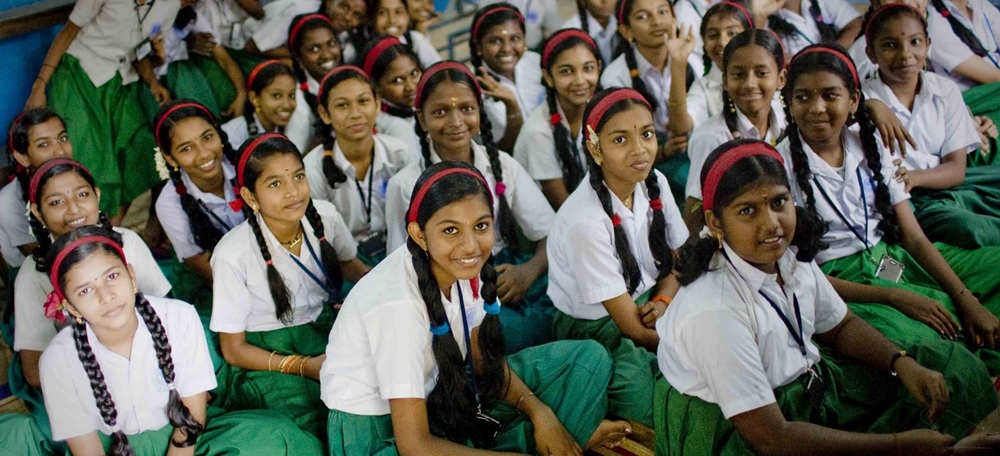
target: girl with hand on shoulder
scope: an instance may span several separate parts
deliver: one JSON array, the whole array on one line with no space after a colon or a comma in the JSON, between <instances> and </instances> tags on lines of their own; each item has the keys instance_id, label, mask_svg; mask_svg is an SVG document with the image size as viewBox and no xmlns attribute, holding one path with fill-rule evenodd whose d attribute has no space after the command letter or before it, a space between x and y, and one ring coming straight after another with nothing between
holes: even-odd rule
<instances>
[{"instance_id":1,"label":"girl with hand on shoulder","mask_svg":"<svg viewBox=\"0 0 1000 456\"><path fill-rule=\"evenodd\" d=\"M246 79L248 98L242 115L231 120L222 125L222 129L227 134L231 148L235 149L250 138L264 133L277 132L286 135L298 148L304 148L308 145L313 127L308 123L310 114L298 109L299 90L293 70L279 60L268 60L257 65Z\"/></svg>"},{"instance_id":2,"label":"girl with hand on shoulder","mask_svg":"<svg viewBox=\"0 0 1000 456\"><path fill-rule=\"evenodd\" d=\"M688 115L693 126L703 125L711 118L723 112L723 57L726 46L736 35L754 28L752 16L747 7L738 2L724 1L711 6L705 13L699 30L703 46L702 60L705 71L704 75L695 80L688 92L686 103Z\"/></svg>"},{"instance_id":3,"label":"girl with hand on shoulder","mask_svg":"<svg viewBox=\"0 0 1000 456\"><path fill-rule=\"evenodd\" d=\"M617 2L616 0L576 0L577 14L572 16L562 24L561 29L572 28L582 30L593 38L599 49L602 65L606 66L616 59L621 52L620 47L621 38L618 34L619 21L615 14Z\"/></svg>"},{"instance_id":4,"label":"girl with hand on shoulder","mask_svg":"<svg viewBox=\"0 0 1000 456\"><path fill-rule=\"evenodd\" d=\"M997 438L974 435L954 444L999 405L984 365L961 346L942 340L910 341L901 349L848 309L812 258L823 246L824 221L802 208L795 207L781 156L767 143L754 140L735 140L718 147L707 159L701 174L707 235L690 239L680 250L677 268L681 288L655 329L660 336L658 364L665 377L657 384L657 454L731 454L794 455L829 454L882 455L993 454L1000 446ZM837 360L821 356L819 346L833 351Z\"/></svg>"},{"instance_id":5,"label":"girl with hand on shoulder","mask_svg":"<svg viewBox=\"0 0 1000 456\"><path fill-rule=\"evenodd\" d=\"M791 192L797 203L830 225L821 240L830 247L816 254L816 260L840 296L855 313L896 343L959 338L964 334L964 345L982 357L992 375L1000 371L995 349L1000 338L1000 275L981 266L1000 253L992 246L971 251L929 241L914 216L903 183L891 177L895 171L872 123L853 63L841 47L818 45L806 48L791 61L785 91L791 121L784 139L778 146L790 176L795 176ZM849 119L859 125L848 127Z\"/></svg>"},{"instance_id":6,"label":"girl with hand on shoulder","mask_svg":"<svg viewBox=\"0 0 1000 456\"><path fill-rule=\"evenodd\" d=\"M457 162L439 162L424 169L415 184L406 214L407 246L394 251L352 290L331 332L321 373L322 399L329 408L330 451L332 455L382 454L419 455L489 455L535 453L539 454L578 455L597 445L614 446L631 430L626 422L606 420L608 382L611 377L611 362L596 343L571 341L549 343L505 356L496 270L493 265L494 207L492 186L474 166Z\"/></svg>"},{"instance_id":7,"label":"girl with hand on shoulder","mask_svg":"<svg viewBox=\"0 0 1000 456\"><path fill-rule=\"evenodd\" d=\"M525 18L525 42L529 49L540 49L544 41L563 27L560 26L562 20L557 0L511 0L506 2L520 11ZM476 3L482 8L501 0L481 0ZM413 4L428 1L426 0L406 0L410 4L411 14L414 8ZM614 0L604 0L610 2ZM612 36L614 29L612 27Z\"/></svg>"},{"instance_id":8,"label":"girl with hand on shoulder","mask_svg":"<svg viewBox=\"0 0 1000 456\"><path fill-rule=\"evenodd\" d=\"M213 308L210 328L219 334L221 350L229 369L225 405L226 409L267 409L279 412L295 421L298 426L325 441L325 410L319 400L319 369L323 361L323 347L341 301L340 290L344 279L355 282L369 269L356 258L356 243L336 208L331 203L312 199L301 156L293 144L282 135L271 133L251 138L239 149L235 175L245 209L253 210L245 222L234 228L220 240L211 258L213 274Z\"/></svg>"},{"instance_id":9,"label":"girl with hand on shoulder","mask_svg":"<svg viewBox=\"0 0 1000 456\"><path fill-rule=\"evenodd\" d=\"M610 414L653 426L652 396L655 373L655 352L659 339L653 327L677 291L677 283L673 273L673 246L680 246L689 235L670 193L665 177L653 168L656 140L652 109L641 94L633 89L605 89L591 99L585 111L586 144L591 167L584 185L580 185L562 205L553 224L548 252L551 262L548 292L557 310L553 327L558 339L595 339L611 353L615 373L609 388ZM637 304L648 296L652 296L645 304Z\"/></svg>"},{"instance_id":10,"label":"girl with hand on shoulder","mask_svg":"<svg viewBox=\"0 0 1000 456\"><path fill-rule=\"evenodd\" d=\"M417 87L423 71L418 58L409 48L394 37L386 37L371 43L362 53L363 59L361 67L375 85L377 94L381 102L381 112L376 116L375 127L380 135L386 135L404 141L413 159L419 158L420 141L415 132L416 120L413 107Z\"/></svg>"},{"instance_id":11,"label":"girl with hand on shoulder","mask_svg":"<svg viewBox=\"0 0 1000 456\"><path fill-rule=\"evenodd\" d=\"M499 234L492 251L496 256L499 300L505 304L500 316L505 331L508 353L550 341L552 307L545 293L548 265L545 244L554 213L538 187L520 164L508 154L500 152L493 141L490 121L483 108L483 92L469 68L456 62L446 61L429 67L420 80L415 101L418 123L415 130L421 141L422 159L407 166L390 180L387 191L386 212L389 251L395 250L405 243L405 214L414 184L424 169L439 161L460 161L474 166L486 177L494 194L496 220L493 225ZM533 251L525 251L520 248L522 236L533 244ZM472 139L479 133L483 144L478 144Z\"/></svg>"},{"instance_id":12,"label":"girl with hand on shoulder","mask_svg":"<svg viewBox=\"0 0 1000 456\"><path fill-rule=\"evenodd\" d=\"M408 11L407 0L371 0L368 9L370 26L375 36L387 36L396 38L409 48L418 57L421 67L427 67L442 60L440 55L429 39L424 33L410 29L410 16Z\"/></svg>"},{"instance_id":13,"label":"girl with hand on shoulder","mask_svg":"<svg viewBox=\"0 0 1000 456\"><path fill-rule=\"evenodd\" d=\"M395 138L373 133L376 117L380 110L380 100L376 94L374 85L359 68L352 66L341 66L328 73L321 83L319 95L319 115L323 123L320 131L325 143L306 155L304 161L312 198L332 202L338 209L358 245L358 253L362 261L371 265L377 264L386 254L385 198L389 179L408 164L409 153L405 143Z\"/></svg>"},{"instance_id":14,"label":"girl with hand on shoulder","mask_svg":"<svg viewBox=\"0 0 1000 456\"><path fill-rule=\"evenodd\" d=\"M217 385L208 347L194 308L181 301L146 296L137 288L137 272L128 262L117 233L95 226L86 226L58 239L47 254L52 291L45 306L57 305L66 309L73 321L55 337L41 358L42 382L54 438L67 443L72 454L113 454L215 455L236 451L277 453L321 450L320 442L295 427L288 419L267 411L228 413L207 405L210 391Z\"/></svg>"},{"instance_id":15,"label":"girl with hand on shoulder","mask_svg":"<svg viewBox=\"0 0 1000 456\"><path fill-rule=\"evenodd\" d=\"M548 39L542 49L542 62L543 76L546 87L546 103L532 111L519 135L512 154L540 186L551 206L557 210L575 188L579 185L587 171L587 160L582 141L583 131L583 112L588 101L598 88L601 65L600 56L592 37L577 29L565 29L557 32Z\"/></svg>"}]
</instances>

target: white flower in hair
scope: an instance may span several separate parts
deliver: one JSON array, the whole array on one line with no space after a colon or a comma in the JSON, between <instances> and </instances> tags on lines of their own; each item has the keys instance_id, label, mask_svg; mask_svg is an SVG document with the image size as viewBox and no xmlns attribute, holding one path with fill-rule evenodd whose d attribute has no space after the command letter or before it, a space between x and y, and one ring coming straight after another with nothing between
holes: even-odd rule
<instances>
[{"instance_id":1,"label":"white flower in hair","mask_svg":"<svg viewBox=\"0 0 1000 456\"><path fill-rule=\"evenodd\" d=\"M154 159L156 167L157 172L160 180L165 180L170 178L170 171L168 165L165 160L161 151L158 147L154 147Z\"/></svg>"},{"instance_id":2,"label":"white flower in hair","mask_svg":"<svg viewBox=\"0 0 1000 456\"><path fill-rule=\"evenodd\" d=\"M699 237L702 238L712 238L714 237L711 232L708 226L707 225L702 227L701 231L699 233Z\"/></svg>"}]
</instances>

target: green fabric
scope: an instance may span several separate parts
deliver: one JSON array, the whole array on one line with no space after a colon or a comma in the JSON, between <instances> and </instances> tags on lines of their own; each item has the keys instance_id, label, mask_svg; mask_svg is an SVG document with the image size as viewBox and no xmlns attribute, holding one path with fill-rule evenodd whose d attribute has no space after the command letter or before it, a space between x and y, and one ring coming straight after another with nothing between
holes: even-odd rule
<instances>
[{"instance_id":1,"label":"green fabric","mask_svg":"<svg viewBox=\"0 0 1000 456\"><path fill-rule=\"evenodd\" d=\"M189 60L170 62L166 75L160 77L160 83L170 91L172 100L184 99L195 100L204 105L218 120L220 113L220 104L213 91L213 85L218 81L210 81L197 65ZM148 119L154 119L159 109L159 105L153 97L147 84L142 82L143 90L140 96L144 113Z\"/></svg>"},{"instance_id":2,"label":"green fabric","mask_svg":"<svg viewBox=\"0 0 1000 456\"><path fill-rule=\"evenodd\" d=\"M805 394L809 374L804 374L792 382L775 390L776 401L786 420L808 422L845 431L868 433L890 433L929 427L925 411L896 378L857 363L832 361L824 357L818 365L818 370L828 388L823 405L818 409L813 408ZM682 394L661 379L657 384L656 410L657 424L655 452L656 456L747 455L756 454L725 417L718 406L695 397ZM951 393L948 408L936 423L941 431L960 439L998 406L998 399L990 378L980 362L969 352L956 344L941 340L925 340L906 346L908 354L923 366L942 373Z\"/></svg>"},{"instance_id":3,"label":"green fabric","mask_svg":"<svg viewBox=\"0 0 1000 456\"><path fill-rule=\"evenodd\" d=\"M74 158L86 166L94 177L101 192L100 209L110 215L117 214L120 209L159 181L152 157L155 141L151 132L150 121L143 112L140 97L141 91L148 91L143 84L133 83L123 86L118 74L100 87L95 87L74 56L64 54L48 85L48 106L65 120L68 134L73 144Z\"/></svg>"},{"instance_id":4,"label":"green fabric","mask_svg":"<svg viewBox=\"0 0 1000 456\"><path fill-rule=\"evenodd\" d=\"M582 445L592 436L608 411L607 385L611 377L611 361L604 349L592 341L560 341L529 348L507 357L509 366L537 397L551 408L567 431ZM390 415L372 416L355 415L331 409L329 417L330 454L336 456L376 455L381 456L397 456ZM485 412L505 425L492 450L520 453L534 452L533 427L525 415L517 414L509 404L502 402Z\"/></svg>"},{"instance_id":5,"label":"green fabric","mask_svg":"<svg viewBox=\"0 0 1000 456\"><path fill-rule=\"evenodd\" d=\"M925 233L932 241L942 242L962 248L973 249L983 246L1000 246L1000 166L980 166L966 169L966 175L963 183L951 189L935 191L915 190L911 192L911 201L921 227Z\"/></svg>"},{"instance_id":6,"label":"green fabric","mask_svg":"<svg viewBox=\"0 0 1000 456\"><path fill-rule=\"evenodd\" d=\"M985 116L990 118L996 124L1000 127L1000 82L996 83L982 84L975 87L969 88L962 93L963 99L965 103L969 108L974 116Z\"/></svg>"},{"instance_id":7,"label":"green fabric","mask_svg":"<svg viewBox=\"0 0 1000 456\"><path fill-rule=\"evenodd\" d=\"M59 454L63 451L55 448L52 442L41 430L31 416L13 413L2 413L0 417L0 450L0 456L47 456Z\"/></svg>"},{"instance_id":8,"label":"green fabric","mask_svg":"<svg viewBox=\"0 0 1000 456\"><path fill-rule=\"evenodd\" d=\"M301 428L326 441L326 416L328 411L320 397L320 385L318 381L293 374L264 371L249 371L227 365L223 367L226 378L227 391L219 400L220 405L229 410L264 409L276 411L290 418ZM269 352L275 351L275 369L281 355L294 354L313 357L323 355L335 315L328 306L315 322L271 331L246 333L246 342Z\"/></svg>"},{"instance_id":9,"label":"green fabric","mask_svg":"<svg viewBox=\"0 0 1000 456\"><path fill-rule=\"evenodd\" d=\"M542 274L530 285L520 303L503 303L499 316L503 329L507 354L513 354L527 348L544 344L553 341L552 326L554 308L551 299L547 296L548 274ZM534 252L529 253L517 252L510 248L504 248L494 259L494 264L498 266L504 264L520 265L528 261L534 256Z\"/></svg>"},{"instance_id":10,"label":"green fabric","mask_svg":"<svg viewBox=\"0 0 1000 456\"><path fill-rule=\"evenodd\" d=\"M322 444L313 436L299 429L287 418L277 413L264 410L255 410L227 412L217 407L209 407L207 411L208 423L204 433L199 437L195 446L195 456L252 454L281 455L317 455L322 453ZM173 427L168 424L162 428L128 436L128 442L135 451L136 456L161 456L167 451ZM104 445L105 451L110 449L111 437L99 432L98 435Z\"/></svg>"},{"instance_id":11,"label":"green fabric","mask_svg":"<svg viewBox=\"0 0 1000 456\"><path fill-rule=\"evenodd\" d=\"M594 339L610 353L613 363L613 373L608 390L610 414L635 421L653 427L653 412L652 403L655 379L661 375L657 366L656 354L634 344L634 342L623 335L617 325L610 316L595 320L576 319L556 309L553 327L556 339Z\"/></svg>"},{"instance_id":12,"label":"green fabric","mask_svg":"<svg viewBox=\"0 0 1000 456\"><path fill-rule=\"evenodd\" d=\"M686 152L674 156L655 166L655 169L659 171L666 177L673 195L676 203L679 207L684 208L685 188L690 168L690 159Z\"/></svg>"},{"instance_id":13,"label":"green fabric","mask_svg":"<svg viewBox=\"0 0 1000 456\"><path fill-rule=\"evenodd\" d=\"M49 418L41 390L30 385L26 382L19 350L13 353L8 366L8 385L13 395L21 400L30 414L29 419L34 422L32 430L35 434L38 444L57 453L62 452L65 446L63 443L53 441ZM3 442L0 442L0 455L2 455Z\"/></svg>"},{"instance_id":14,"label":"green fabric","mask_svg":"<svg viewBox=\"0 0 1000 456\"><path fill-rule=\"evenodd\" d=\"M953 302L937 283L902 246L880 242L871 249L870 255L865 251L821 264L821 269L828 275L852 282L870 285L904 289L936 300L960 323ZM989 311L995 315L1000 315L1000 269L981 267L994 263L996 258L1000 258L1000 247L984 247L974 250L967 250L936 242L935 246L961 280ZM899 311L887 305L871 303L847 303L849 308L891 340L902 345L921 340L942 340L942 336L926 324L909 318ZM894 283L875 277L877 264L875 259L880 259L886 254L905 265L905 270L899 283ZM991 375L1000 375L1000 352L983 348L973 351L982 359Z\"/></svg>"}]
</instances>

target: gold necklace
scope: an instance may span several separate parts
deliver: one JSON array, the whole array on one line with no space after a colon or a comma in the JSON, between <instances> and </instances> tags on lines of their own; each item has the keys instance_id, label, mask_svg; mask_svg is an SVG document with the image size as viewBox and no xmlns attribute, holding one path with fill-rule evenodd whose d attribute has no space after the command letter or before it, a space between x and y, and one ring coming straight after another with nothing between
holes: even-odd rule
<instances>
[{"instance_id":1,"label":"gold necklace","mask_svg":"<svg viewBox=\"0 0 1000 456\"><path fill-rule=\"evenodd\" d=\"M294 239L288 242L283 242L279 241L280 244L284 246L288 249L292 249L293 248L302 241L302 236L301 225L300 228L296 235Z\"/></svg>"},{"instance_id":2,"label":"gold necklace","mask_svg":"<svg viewBox=\"0 0 1000 456\"><path fill-rule=\"evenodd\" d=\"M622 200L622 202L630 211L632 208L632 202L634 193L630 193L629 196Z\"/></svg>"}]
</instances>

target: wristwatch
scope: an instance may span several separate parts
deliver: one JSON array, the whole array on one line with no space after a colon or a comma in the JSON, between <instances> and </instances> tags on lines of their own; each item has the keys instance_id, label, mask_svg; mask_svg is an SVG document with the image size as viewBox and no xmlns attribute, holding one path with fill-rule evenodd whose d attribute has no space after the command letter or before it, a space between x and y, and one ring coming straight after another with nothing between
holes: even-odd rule
<instances>
[{"instance_id":1,"label":"wristwatch","mask_svg":"<svg viewBox=\"0 0 1000 456\"><path fill-rule=\"evenodd\" d=\"M894 354L891 359L889 366L890 374L894 377L898 376L897 370L896 372L895 366L898 360L903 357L907 356L906 350L901 350Z\"/></svg>"}]
</instances>

